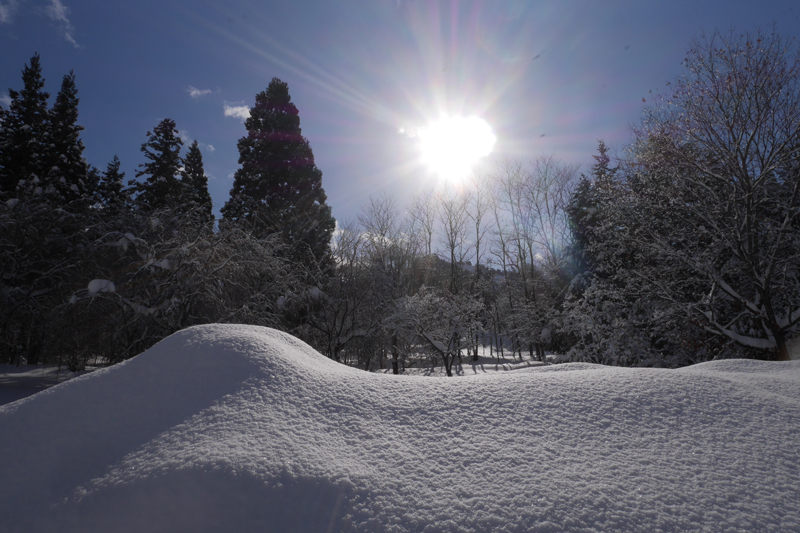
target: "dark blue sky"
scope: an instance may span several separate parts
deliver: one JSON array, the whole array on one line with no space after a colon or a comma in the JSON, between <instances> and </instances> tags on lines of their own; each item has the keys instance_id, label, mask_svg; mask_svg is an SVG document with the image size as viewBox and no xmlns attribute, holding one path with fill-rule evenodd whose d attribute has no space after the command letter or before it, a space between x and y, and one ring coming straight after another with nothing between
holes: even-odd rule
<instances>
[{"instance_id":1,"label":"dark blue sky","mask_svg":"<svg viewBox=\"0 0 800 533\"><path fill-rule=\"evenodd\" d=\"M0 0L0 104L7 105L7 88L21 89L21 71L35 51L41 53L47 91L56 94L62 76L72 69L76 72L87 160L102 170L116 153L130 179L144 160L139 150L147 132L166 116L174 120L187 139L200 141L216 210L227 200L238 158L236 142L246 132L236 110L250 105L275 75L288 83L294 104L299 108L303 133L310 140L334 216L353 219L368 196L389 192L402 201L437 179L420 163L418 142L399 132L422 126L443 114L480 116L490 123L498 139L492 157L530 157L553 154L567 162L588 165L600 138L619 151L629 138L629 127L640 119L644 98L678 76L691 38L702 31L771 29L774 22L782 35L795 36L800 25L800 1L684 0L440 1L361 0L329 1Z\"/></svg>"}]
</instances>

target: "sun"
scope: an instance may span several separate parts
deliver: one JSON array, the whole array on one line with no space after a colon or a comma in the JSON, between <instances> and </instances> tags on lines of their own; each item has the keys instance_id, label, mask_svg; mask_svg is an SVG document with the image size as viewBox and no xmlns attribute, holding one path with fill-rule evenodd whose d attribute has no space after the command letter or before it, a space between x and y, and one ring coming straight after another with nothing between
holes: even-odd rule
<instances>
[{"instance_id":1,"label":"sun","mask_svg":"<svg viewBox=\"0 0 800 533\"><path fill-rule=\"evenodd\" d=\"M496 141L496 137L488 123L479 117L444 117L425 128L419 130L418 137L421 143L422 160L429 168L443 179L450 181L461 181L469 175L474 164L480 159L490 154Z\"/></svg>"}]
</instances>

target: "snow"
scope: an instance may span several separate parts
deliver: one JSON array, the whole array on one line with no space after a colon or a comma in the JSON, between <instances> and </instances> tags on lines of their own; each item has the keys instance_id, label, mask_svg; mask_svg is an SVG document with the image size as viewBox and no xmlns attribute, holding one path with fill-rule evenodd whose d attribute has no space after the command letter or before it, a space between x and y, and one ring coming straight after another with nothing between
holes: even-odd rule
<instances>
[{"instance_id":1,"label":"snow","mask_svg":"<svg viewBox=\"0 0 800 533\"><path fill-rule=\"evenodd\" d=\"M210 325L181 330L130 361L79 377L0 408L0 531L410 531L592 532L609 531L800 531L800 458L800 362L717 361L679 370L610 368L587 364L552 365L454 378L372 374L333 363L290 335L256 326Z\"/></svg>"},{"instance_id":2,"label":"snow","mask_svg":"<svg viewBox=\"0 0 800 533\"><path fill-rule=\"evenodd\" d=\"M88 294L91 295L97 294L99 292L104 292L115 293L115 285L112 281L103 279L95 279L90 281L88 285Z\"/></svg>"},{"instance_id":3,"label":"snow","mask_svg":"<svg viewBox=\"0 0 800 533\"><path fill-rule=\"evenodd\" d=\"M0 364L0 406L34 394L54 385L76 377L82 373L68 371L66 367L59 367L55 365L19 365Z\"/></svg>"}]
</instances>

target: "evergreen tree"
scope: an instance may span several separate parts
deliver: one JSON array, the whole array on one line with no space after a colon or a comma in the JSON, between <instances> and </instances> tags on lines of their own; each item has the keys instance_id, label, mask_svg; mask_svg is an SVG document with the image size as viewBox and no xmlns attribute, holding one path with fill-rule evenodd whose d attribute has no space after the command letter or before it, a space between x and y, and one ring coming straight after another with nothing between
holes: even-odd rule
<instances>
[{"instance_id":1,"label":"evergreen tree","mask_svg":"<svg viewBox=\"0 0 800 533\"><path fill-rule=\"evenodd\" d=\"M191 196L192 200L196 205L202 218L208 221L214 221L212 200L208 190L208 177L205 175L202 155L196 139L189 148L187 154L183 159L183 163L182 180L191 192Z\"/></svg>"},{"instance_id":2,"label":"evergreen tree","mask_svg":"<svg viewBox=\"0 0 800 533\"><path fill-rule=\"evenodd\" d=\"M249 133L238 141L241 168L235 172L231 197L222 209L223 218L231 222L243 224L259 239L278 232L292 248L294 259L305 262L311 261L321 264L327 261L330 255L329 245L335 224L321 183L322 173L314 164L314 157L308 140L302 136L298 111L291 101L287 84L274 77L267 89L256 96L256 102L245 125Z\"/></svg>"},{"instance_id":3,"label":"evergreen tree","mask_svg":"<svg viewBox=\"0 0 800 533\"><path fill-rule=\"evenodd\" d=\"M9 88L11 102L9 109L1 116L0 129L0 193L6 193L13 196L20 181L28 179L35 189L44 178L43 173L46 147L50 144L48 138L48 112L47 105L49 94L44 91L44 82L41 71L40 58L37 53L30 59L30 65L26 64L22 72L23 88L20 92Z\"/></svg>"},{"instance_id":4,"label":"evergreen tree","mask_svg":"<svg viewBox=\"0 0 800 533\"><path fill-rule=\"evenodd\" d=\"M125 173L120 171L120 161L116 154L105 170L98 187L98 197L100 204L104 207L111 209L117 209L127 204L128 196L123 188L123 181Z\"/></svg>"},{"instance_id":5,"label":"evergreen tree","mask_svg":"<svg viewBox=\"0 0 800 533\"><path fill-rule=\"evenodd\" d=\"M612 199L615 186L614 181L618 167L610 167L610 158L608 154L608 148L601 139L598 143L598 154L593 156L595 163L592 167L589 177L582 175L581 180L575 190L567 208L570 230L573 237L572 254L574 263L575 274L579 274L597 266L591 250L591 244L600 238L598 231L602 223L604 203Z\"/></svg>"},{"instance_id":6,"label":"evergreen tree","mask_svg":"<svg viewBox=\"0 0 800 533\"><path fill-rule=\"evenodd\" d=\"M153 210L165 208L177 208L185 202L185 185L179 180L181 163L180 151L183 144L180 138L174 121L168 118L163 120L151 131L147 132L148 141L142 144L141 150L149 162L140 165L141 170L135 174L137 178L145 176L147 181L143 182L133 180L129 181L130 193L135 194L135 203L141 208L148 210Z\"/></svg>"},{"instance_id":7,"label":"evergreen tree","mask_svg":"<svg viewBox=\"0 0 800 533\"><path fill-rule=\"evenodd\" d=\"M97 172L89 173L89 165L83 157L84 144L80 138L80 132L85 128L77 123L79 102L74 73L71 72L63 78L62 85L50 114L50 143L47 148L47 157L45 158L47 191L54 195L62 202L68 203L78 199L87 200L97 184L89 182L97 180Z\"/></svg>"}]
</instances>

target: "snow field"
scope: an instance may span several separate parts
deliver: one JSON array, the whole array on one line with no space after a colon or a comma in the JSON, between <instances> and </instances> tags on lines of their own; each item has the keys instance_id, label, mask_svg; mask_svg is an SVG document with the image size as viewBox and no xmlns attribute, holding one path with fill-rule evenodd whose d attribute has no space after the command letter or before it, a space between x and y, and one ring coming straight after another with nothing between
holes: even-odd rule
<instances>
[{"instance_id":1,"label":"snow field","mask_svg":"<svg viewBox=\"0 0 800 533\"><path fill-rule=\"evenodd\" d=\"M372 374L335 364L288 334L254 326L208 325L180 331L128 362L83 376L0 408L0 531L414 531L589 532L612 531L798 531L800 491L800 362L772 363L736 360L707 363L679 370L609 368L586 364L557 365L454 378Z\"/></svg>"}]
</instances>

